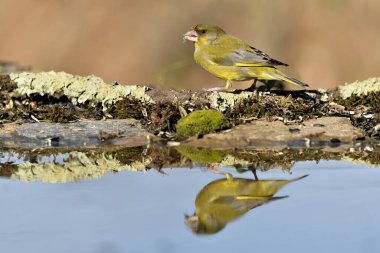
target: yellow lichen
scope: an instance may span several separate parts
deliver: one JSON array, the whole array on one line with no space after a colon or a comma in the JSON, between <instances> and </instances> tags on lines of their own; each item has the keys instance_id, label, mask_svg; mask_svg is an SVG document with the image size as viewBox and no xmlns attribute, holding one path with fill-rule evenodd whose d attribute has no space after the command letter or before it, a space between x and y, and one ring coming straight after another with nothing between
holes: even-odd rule
<instances>
[{"instance_id":1,"label":"yellow lichen","mask_svg":"<svg viewBox=\"0 0 380 253\"><path fill-rule=\"evenodd\" d=\"M370 93L374 92L379 93L380 91L380 78L369 78L369 79L362 81L356 81L350 84L347 84L338 88L340 96L344 99L350 98L353 95L361 96L362 95L367 95Z\"/></svg>"},{"instance_id":2,"label":"yellow lichen","mask_svg":"<svg viewBox=\"0 0 380 253\"><path fill-rule=\"evenodd\" d=\"M85 77L68 74L64 72L57 72L52 71L48 72L33 73L27 72L10 74L11 79L17 86L16 91L23 95L29 96L33 94L46 95L63 94L69 98L74 105L88 103L95 105L99 103L103 106L103 110L107 110L107 107L128 96L143 102L149 102L153 103L153 99L145 93L147 89L145 86L129 85L131 86L117 85L111 85L106 83L100 78L92 75Z\"/></svg>"},{"instance_id":3,"label":"yellow lichen","mask_svg":"<svg viewBox=\"0 0 380 253\"><path fill-rule=\"evenodd\" d=\"M233 108L236 104L252 96L253 92L242 92L239 94L230 93L224 92L213 92L209 97L209 99L211 107L221 112L225 111L229 108Z\"/></svg>"}]
</instances>

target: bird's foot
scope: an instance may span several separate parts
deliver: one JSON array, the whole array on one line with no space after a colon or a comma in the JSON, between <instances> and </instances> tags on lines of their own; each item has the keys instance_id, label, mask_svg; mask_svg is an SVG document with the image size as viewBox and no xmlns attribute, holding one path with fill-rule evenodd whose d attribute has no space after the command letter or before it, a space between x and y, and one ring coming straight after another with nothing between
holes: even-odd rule
<instances>
[{"instance_id":1,"label":"bird's foot","mask_svg":"<svg viewBox=\"0 0 380 253\"><path fill-rule=\"evenodd\" d=\"M258 79L254 79L254 81L251 85L251 86L246 89L246 91L251 91L252 92L257 90L256 84Z\"/></svg>"},{"instance_id":2,"label":"bird's foot","mask_svg":"<svg viewBox=\"0 0 380 253\"><path fill-rule=\"evenodd\" d=\"M216 165L213 165L207 168L208 171L213 173L216 174L226 175L227 173L224 172L219 170Z\"/></svg>"}]
</instances>

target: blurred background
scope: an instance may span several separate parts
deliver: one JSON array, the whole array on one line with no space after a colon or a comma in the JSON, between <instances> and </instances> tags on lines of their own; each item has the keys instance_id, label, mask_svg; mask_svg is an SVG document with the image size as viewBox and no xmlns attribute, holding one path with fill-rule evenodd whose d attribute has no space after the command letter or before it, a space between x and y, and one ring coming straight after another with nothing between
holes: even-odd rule
<instances>
[{"instance_id":1,"label":"blurred background","mask_svg":"<svg viewBox=\"0 0 380 253\"><path fill-rule=\"evenodd\" d=\"M72 74L85 75L93 74L103 78L106 82L118 81L123 84L144 84L165 87L190 88L195 89L206 87L224 86L224 81L215 78L195 64L193 60L193 44L182 42L182 34L189 30L192 25L199 23L216 24L229 33L268 53L271 57L290 64L284 71L310 84L312 88L327 88L358 80L380 75L380 0L278 0L274 1L260 0L195 0L189 1L167 0L142 0L138 1L118 0L67 0L63 1L43 0L0 0L0 60L17 62L31 67L35 71L65 71Z\"/></svg>"}]
</instances>

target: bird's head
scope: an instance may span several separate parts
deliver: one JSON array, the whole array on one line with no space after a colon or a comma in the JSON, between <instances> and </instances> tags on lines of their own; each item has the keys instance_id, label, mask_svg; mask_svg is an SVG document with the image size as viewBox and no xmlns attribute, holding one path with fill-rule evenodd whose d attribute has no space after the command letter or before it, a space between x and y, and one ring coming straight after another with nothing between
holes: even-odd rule
<instances>
[{"instance_id":1,"label":"bird's head","mask_svg":"<svg viewBox=\"0 0 380 253\"><path fill-rule=\"evenodd\" d=\"M196 43L199 46L209 44L221 35L225 34L225 33L219 26L209 25L199 24L192 27L192 30L189 31L183 35L183 39L189 41Z\"/></svg>"}]
</instances>

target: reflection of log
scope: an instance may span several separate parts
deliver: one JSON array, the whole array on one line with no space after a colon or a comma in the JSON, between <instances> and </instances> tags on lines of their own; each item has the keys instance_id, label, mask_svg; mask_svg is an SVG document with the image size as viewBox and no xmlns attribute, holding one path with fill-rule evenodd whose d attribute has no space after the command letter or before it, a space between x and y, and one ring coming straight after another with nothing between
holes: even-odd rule
<instances>
[{"instance_id":1,"label":"reflection of log","mask_svg":"<svg viewBox=\"0 0 380 253\"><path fill-rule=\"evenodd\" d=\"M145 171L153 168L159 170L169 168L185 168L214 166L235 168L239 173L250 172L251 166L262 172L276 168L289 172L295 163L301 161L342 160L376 166L380 166L380 150L378 145L367 146L362 149L358 148L345 152L334 152L333 150L307 149L258 150L248 149L213 150L201 148L180 146L173 148L152 146L148 148L136 147L125 148L110 146L94 149L87 149L81 148L79 152L68 149L41 149L19 152L9 150L1 154L0 176L25 181L41 181L53 183L61 182L67 182L89 178L98 178L109 172L130 171Z\"/></svg>"},{"instance_id":2,"label":"reflection of log","mask_svg":"<svg viewBox=\"0 0 380 253\"><path fill-rule=\"evenodd\" d=\"M121 162L111 155L102 154L97 156L89 156L82 152L71 152L64 163L25 163L19 164L10 176L11 179L15 179L23 181L39 181L53 183L64 183L89 178L93 179L102 177L105 174L110 172L131 171L146 171L146 167L151 161L146 159L133 161L128 164L122 164Z\"/></svg>"}]
</instances>

